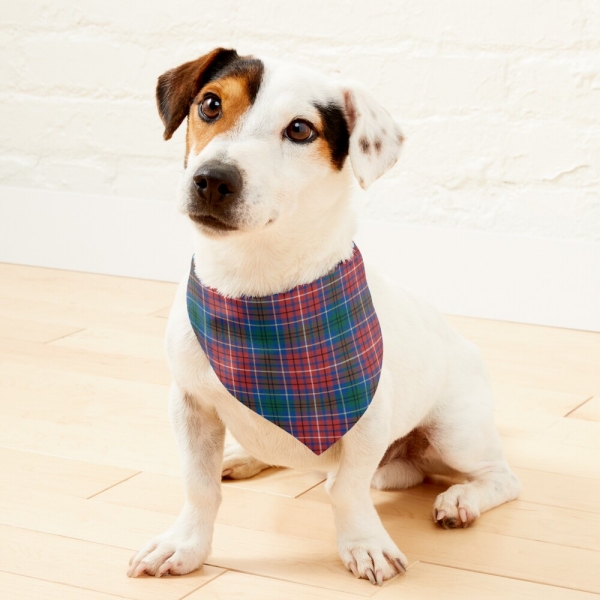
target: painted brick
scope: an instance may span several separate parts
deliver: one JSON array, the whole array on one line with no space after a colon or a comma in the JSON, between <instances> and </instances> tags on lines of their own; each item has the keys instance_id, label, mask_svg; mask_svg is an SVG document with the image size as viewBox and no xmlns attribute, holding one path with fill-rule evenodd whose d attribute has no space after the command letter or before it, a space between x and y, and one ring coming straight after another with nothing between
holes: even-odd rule
<instances>
[{"instance_id":1,"label":"painted brick","mask_svg":"<svg viewBox=\"0 0 600 600\"><path fill-rule=\"evenodd\" d=\"M372 0L367 6L350 0L307 0L300 5L273 0L240 1L224 0L218 5L191 4L186 0L159 1L33 0L13 3L0 17L0 183L28 187L82 191L171 201L178 183L183 150L183 130L165 144L153 97L157 75L218 45L238 48L240 52L272 55L317 67L333 75L361 80L400 121L408 137L403 157L391 173L358 198L362 213L371 218L422 224L595 240L600 236L600 3L596 0L454 0L448 3L441 0Z\"/></svg>"}]
</instances>

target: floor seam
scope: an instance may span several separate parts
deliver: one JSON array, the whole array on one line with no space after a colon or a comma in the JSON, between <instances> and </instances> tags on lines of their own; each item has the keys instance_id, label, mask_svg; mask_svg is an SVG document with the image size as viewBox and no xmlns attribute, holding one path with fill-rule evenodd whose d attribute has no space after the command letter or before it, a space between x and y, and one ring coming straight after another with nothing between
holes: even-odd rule
<instances>
[{"instance_id":1,"label":"floor seam","mask_svg":"<svg viewBox=\"0 0 600 600\"><path fill-rule=\"evenodd\" d=\"M133 478L142 473L142 471L138 471L119 481L91 495L86 498L88 500L93 498L119 485Z\"/></svg>"},{"instance_id":2,"label":"floor seam","mask_svg":"<svg viewBox=\"0 0 600 600\"><path fill-rule=\"evenodd\" d=\"M91 588L88 588L60 581L56 581L51 579L45 579L41 577L37 577L32 575L25 575L21 573L17 573L3 569L0 569L1 572L27 579L31 579L63 586L88 591L99 594L103 594L117 598L123 598L126 600L131 600L131 596L124 596L115 592L103 591Z\"/></svg>"},{"instance_id":3,"label":"floor seam","mask_svg":"<svg viewBox=\"0 0 600 600\"><path fill-rule=\"evenodd\" d=\"M590 396L590 397L586 399L578 405L572 409L563 416L563 419L567 417L587 403L594 398L594 396Z\"/></svg>"},{"instance_id":4,"label":"floor seam","mask_svg":"<svg viewBox=\"0 0 600 600\"><path fill-rule=\"evenodd\" d=\"M567 590L579 591L583 593L592 594L597 594L597 592L589 591L591 590L578 587L570 587L553 583L543 582L538 581L521 577L505 575L474 569L463 568L425 560L421 560L420 563L452 569L455 569L461 571L481 574L485 576L499 577L512 580L528 582L537 585L562 589Z\"/></svg>"},{"instance_id":5,"label":"floor seam","mask_svg":"<svg viewBox=\"0 0 600 600\"><path fill-rule=\"evenodd\" d=\"M45 345L52 343L65 338L69 337L78 333L80 333L86 330L88 328L81 328L64 335L58 337L44 342L42 343Z\"/></svg>"}]
</instances>

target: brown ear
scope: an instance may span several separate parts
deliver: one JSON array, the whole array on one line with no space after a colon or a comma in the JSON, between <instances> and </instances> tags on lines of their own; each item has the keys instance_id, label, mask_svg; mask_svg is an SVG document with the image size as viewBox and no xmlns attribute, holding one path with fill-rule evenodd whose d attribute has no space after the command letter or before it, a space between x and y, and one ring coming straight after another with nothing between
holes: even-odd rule
<instances>
[{"instance_id":1,"label":"brown ear","mask_svg":"<svg viewBox=\"0 0 600 600\"><path fill-rule=\"evenodd\" d=\"M165 126L164 139L169 140L187 115L191 104L201 87L209 80L210 76L238 58L237 52L232 49L217 48L211 52L194 60L168 71L159 77L156 92L157 105L160 116Z\"/></svg>"}]
</instances>

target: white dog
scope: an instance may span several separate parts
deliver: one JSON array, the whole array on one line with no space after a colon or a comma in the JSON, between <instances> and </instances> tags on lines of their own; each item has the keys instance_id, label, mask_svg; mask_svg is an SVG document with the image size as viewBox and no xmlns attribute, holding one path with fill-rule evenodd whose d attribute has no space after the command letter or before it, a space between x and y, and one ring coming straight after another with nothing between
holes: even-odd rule
<instances>
[{"instance_id":1,"label":"white dog","mask_svg":"<svg viewBox=\"0 0 600 600\"><path fill-rule=\"evenodd\" d=\"M173 381L170 394L170 415L183 462L186 502L173 527L144 546L132 559L128 574L184 574L199 568L210 554L214 522L221 499L220 477L247 478L272 465L327 471L327 487L333 507L339 552L344 565L357 576L378 584L404 571L408 562L382 525L370 497L369 488L398 489L419 484L428 473L461 473L464 483L454 485L436 498L432 518L443 527L467 527L483 512L517 497L520 485L504 459L500 438L493 425L491 387L477 348L454 332L437 312L367 269L369 285L385 342L379 385L367 411L337 442L318 455L286 431L246 407L227 390L211 366L191 326L186 300L187 277L180 287L169 319L166 342ZM167 140L188 116L185 170L178 208L192 221L195 239L195 274L202 284L229 298L262 297L284 292L319 279L352 256L356 224L349 200L352 173L365 189L396 162L403 140L397 125L373 97L358 85L335 82L315 71L274 60L239 57L234 50L217 50L165 73L158 80L157 101ZM223 450L226 426L240 444Z\"/></svg>"}]
</instances>

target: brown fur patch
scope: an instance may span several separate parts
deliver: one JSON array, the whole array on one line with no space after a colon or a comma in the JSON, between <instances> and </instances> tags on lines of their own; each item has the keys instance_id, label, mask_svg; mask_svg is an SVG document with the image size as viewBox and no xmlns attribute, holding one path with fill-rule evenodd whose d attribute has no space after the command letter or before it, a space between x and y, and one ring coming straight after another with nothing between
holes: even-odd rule
<instances>
[{"instance_id":1,"label":"brown fur patch","mask_svg":"<svg viewBox=\"0 0 600 600\"><path fill-rule=\"evenodd\" d=\"M203 84L209 80L213 72L217 72L230 63L240 58L234 50L218 48L209 53L168 71L159 77L156 90L157 107L161 118L165 126L164 139L168 140L178 128L188 113L190 105Z\"/></svg>"},{"instance_id":2,"label":"brown fur patch","mask_svg":"<svg viewBox=\"0 0 600 600\"><path fill-rule=\"evenodd\" d=\"M376 149L377 154L380 154L382 145L382 143L380 139L376 139L374 143L375 151Z\"/></svg>"},{"instance_id":3,"label":"brown fur patch","mask_svg":"<svg viewBox=\"0 0 600 600\"><path fill-rule=\"evenodd\" d=\"M342 169L349 151L349 139L350 135L348 127L347 119L341 106L334 102L326 104L315 103L314 105L319 114L319 122L317 129L319 133L319 137L316 141L319 152L323 157L327 159L336 170Z\"/></svg>"},{"instance_id":4,"label":"brown fur patch","mask_svg":"<svg viewBox=\"0 0 600 600\"><path fill-rule=\"evenodd\" d=\"M253 99L251 92L249 79L242 74L236 74L212 81L203 88L192 104L189 115L189 123L187 135L187 154L191 150L198 153L216 136L234 128L242 117L250 107ZM206 122L198 114L199 106L208 93L216 94L221 100L222 112L221 118L213 122Z\"/></svg>"},{"instance_id":5,"label":"brown fur patch","mask_svg":"<svg viewBox=\"0 0 600 600\"><path fill-rule=\"evenodd\" d=\"M395 460L400 459L406 460L412 462L422 457L430 444L426 435L426 431L422 428L416 428L406 436L395 441L389 446L380 463L379 468Z\"/></svg>"},{"instance_id":6,"label":"brown fur patch","mask_svg":"<svg viewBox=\"0 0 600 600\"><path fill-rule=\"evenodd\" d=\"M369 154L370 152L370 143L367 138L363 137L361 137L359 141L359 146L360 144L361 149L364 153Z\"/></svg>"}]
</instances>

